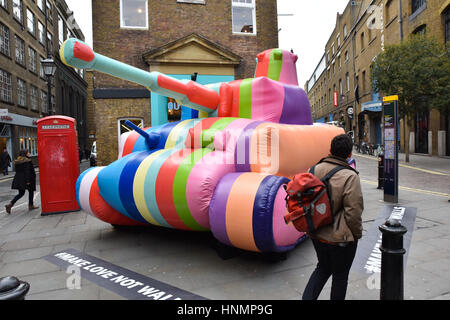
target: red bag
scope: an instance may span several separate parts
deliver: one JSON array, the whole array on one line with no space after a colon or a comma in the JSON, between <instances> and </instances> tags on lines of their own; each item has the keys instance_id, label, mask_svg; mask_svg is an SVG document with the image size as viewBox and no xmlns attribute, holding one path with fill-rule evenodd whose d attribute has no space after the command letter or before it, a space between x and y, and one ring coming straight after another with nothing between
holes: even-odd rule
<instances>
[{"instance_id":1,"label":"red bag","mask_svg":"<svg viewBox=\"0 0 450 320\"><path fill-rule=\"evenodd\" d=\"M328 187L328 181L338 171L349 168L341 166L337 166L321 179L317 178L314 174L314 166L311 170L312 173L302 173L294 176L292 180L284 187L287 193L286 200L288 211L289 213L284 217L286 224L292 221L294 226L298 231L311 233L320 228L333 223L333 215L330 200L330 194L331 190Z\"/></svg>"}]
</instances>

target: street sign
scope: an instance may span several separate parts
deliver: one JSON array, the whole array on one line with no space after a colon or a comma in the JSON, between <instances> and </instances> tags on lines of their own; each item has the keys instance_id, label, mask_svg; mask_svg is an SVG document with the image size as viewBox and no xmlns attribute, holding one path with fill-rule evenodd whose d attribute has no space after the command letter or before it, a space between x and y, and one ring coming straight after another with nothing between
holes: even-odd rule
<instances>
[{"instance_id":1,"label":"street sign","mask_svg":"<svg viewBox=\"0 0 450 320\"><path fill-rule=\"evenodd\" d=\"M384 163L384 201L394 203L398 203L398 135L398 96L383 97L383 104L384 138Z\"/></svg>"}]
</instances>

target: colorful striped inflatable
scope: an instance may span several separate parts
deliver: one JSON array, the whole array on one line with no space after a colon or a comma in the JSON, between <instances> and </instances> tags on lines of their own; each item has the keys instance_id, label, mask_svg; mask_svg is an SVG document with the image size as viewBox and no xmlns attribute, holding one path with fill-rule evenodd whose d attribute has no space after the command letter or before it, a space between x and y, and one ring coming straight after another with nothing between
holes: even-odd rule
<instances>
[{"instance_id":1,"label":"colorful striped inflatable","mask_svg":"<svg viewBox=\"0 0 450 320\"><path fill-rule=\"evenodd\" d=\"M98 54L81 41L71 38L62 45L60 55L64 63L79 68L89 68L138 83L157 93L177 99L183 105L199 111L202 118L180 121L126 133L121 136L118 160L105 167L90 169L81 174L77 182L77 200L81 209L112 225L153 225L189 231L210 231L220 242L254 252L278 252L290 250L306 237L299 232L291 225L286 225L283 218L286 212L284 186L294 174L305 171L329 153L331 140L344 131L336 126L313 124L309 102L305 93L298 85L295 64L298 57L290 52L277 49L268 50L258 55L255 78L203 86L194 82L176 80L157 72L149 73Z\"/></svg>"}]
</instances>

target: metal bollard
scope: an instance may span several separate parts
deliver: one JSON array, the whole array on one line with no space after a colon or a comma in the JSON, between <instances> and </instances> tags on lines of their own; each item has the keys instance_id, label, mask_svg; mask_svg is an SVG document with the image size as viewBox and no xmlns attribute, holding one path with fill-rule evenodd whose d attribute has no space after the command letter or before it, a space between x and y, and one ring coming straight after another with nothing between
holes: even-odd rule
<instances>
[{"instance_id":1,"label":"metal bollard","mask_svg":"<svg viewBox=\"0 0 450 320\"><path fill-rule=\"evenodd\" d=\"M384 187L384 155L382 154L381 153L378 157L378 185L377 189L383 189Z\"/></svg>"},{"instance_id":2,"label":"metal bollard","mask_svg":"<svg viewBox=\"0 0 450 320\"><path fill-rule=\"evenodd\" d=\"M29 290L30 286L27 282L21 281L15 277L9 276L0 279L0 300L25 300L25 297Z\"/></svg>"},{"instance_id":3,"label":"metal bollard","mask_svg":"<svg viewBox=\"0 0 450 320\"><path fill-rule=\"evenodd\" d=\"M403 258L406 251L403 247L403 235L408 231L405 227L401 225L400 221L393 219L389 219L382 225L378 227L382 234L382 243L379 250L382 252L380 288L380 300L403 300L404 294L404 281Z\"/></svg>"}]
</instances>

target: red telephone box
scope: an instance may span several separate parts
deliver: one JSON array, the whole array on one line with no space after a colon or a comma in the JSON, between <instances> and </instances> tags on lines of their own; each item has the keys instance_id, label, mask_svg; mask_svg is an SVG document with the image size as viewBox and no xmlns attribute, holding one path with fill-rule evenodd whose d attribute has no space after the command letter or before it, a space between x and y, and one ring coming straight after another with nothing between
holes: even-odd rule
<instances>
[{"instance_id":1,"label":"red telephone box","mask_svg":"<svg viewBox=\"0 0 450 320\"><path fill-rule=\"evenodd\" d=\"M37 121L38 154L42 215L45 215L75 211L79 211L80 209L76 200L76 183L77 179L80 174L79 157L78 140L75 119L63 116L48 116Z\"/></svg>"}]
</instances>

